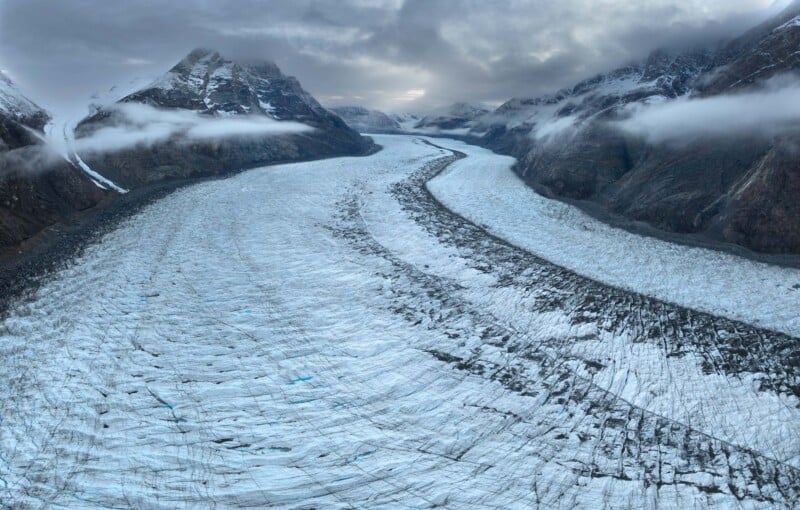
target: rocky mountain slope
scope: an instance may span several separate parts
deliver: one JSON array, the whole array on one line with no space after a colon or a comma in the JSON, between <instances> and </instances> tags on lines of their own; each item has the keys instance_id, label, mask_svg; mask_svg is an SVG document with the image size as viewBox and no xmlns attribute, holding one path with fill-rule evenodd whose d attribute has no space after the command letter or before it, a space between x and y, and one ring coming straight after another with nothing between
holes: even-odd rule
<instances>
[{"instance_id":1,"label":"rocky mountain slope","mask_svg":"<svg viewBox=\"0 0 800 510\"><path fill-rule=\"evenodd\" d=\"M65 220L78 212L96 206L108 193L97 186L80 170L48 149L43 142L43 128L50 118L46 112L24 96L6 76L0 73L0 252L31 237L46 227Z\"/></svg>"},{"instance_id":2,"label":"rocky mountain slope","mask_svg":"<svg viewBox=\"0 0 800 510\"><path fill-rule=\"evenodd\" d=\"M340 117L349 126L355 130L362 133L394 133L402 131L400 123L385 113L377 110L371 110L357 106L332 107L331 110Z\"/></svg>"},{"instance_id":3,"label":"rocky mountain slope","mask_svg":"<svg viewBox=\"0 0 800 510\"><path fill-rule=\"evenodd\" d=\"M115 104L105 107L79 124L76 131L78 151L91 168L123 186L134 187L160 180L224 174L232 171L278 162L367 153L375 147L370 140L360 136L337 116L324 108L292 77L284 75L275 64L265 62L249 63L232 61L211 50L198 49L192 52L155 83L123 98Z\"/></svg>"},{"instance_id":4,"label":"rocky mountain slope","mask_svg":"<svg viewBox=\"0 0 800 510\"><path fill-rule=\"evenodd\" d=\"M471 131L484 145L519 158L518 173L539 191L559 197L593 201L611 212L670 231L692 233L770 253L800 253L800 164L796 154L800 133L790 125L773 131L773 123L728 133L723 126L703 125L692 107L718 104L701 101L736 99L735 94L752 93L768 94L777 82L793 84L798 81L794 73L800 65L800 4L795 3L780 15L717 50L671 55L662 51L653 53L646 61L586 80L571 88L543 97L511 100L476 122ZM672 133L666 138L623 127L641 112L666 105L679 105L674 115L686 115L672 121L676 126L694 126L694 131Z\"/></svg>"}]
</instances>

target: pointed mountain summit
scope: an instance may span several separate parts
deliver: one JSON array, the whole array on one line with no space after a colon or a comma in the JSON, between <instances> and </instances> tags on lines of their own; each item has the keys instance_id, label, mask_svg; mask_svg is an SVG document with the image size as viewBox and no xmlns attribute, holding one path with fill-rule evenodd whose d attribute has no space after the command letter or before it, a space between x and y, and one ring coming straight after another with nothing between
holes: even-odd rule
<instances>
[{"instance_id":1,"label":"pointed mountain summit","mask_svg":"<svg viewBox=\"0 0 800 510\"><path fill-rule=\"evenodd\" d=\"M22 93L12 81L0 70L0 114L7 118L13 119L21 124L28 126L34 129L41 130L49 119L47 113L25 96Z\"/></svg>"},{"instance_id":2,"label":"pointed mountain summit","mask_svg":"<svg viewBox=\"0 0 800 510\"><path fill-rule=\"evenodd\" d=\"M213 115L236 115L259 114L278 120L303 120L313 122L328 120L328 112L308 93L304 90L296 78L284 75L274 63L267 61L251 63L240 63L224 58L216 51L205 49L195 49L153 84L122 99L125 102L141 102L161 107L190 109Z\"/></svg>"},{"instance_id":3,"label":"pointed mountain summit","mask_svg":"<svg viewBox=\"0 0 800 510\"><path fill-rule=\"evenodd\" d=\"M267 61L233 61L210 49L195 49L156 81L110 105L102 107L94 114L81 122L76 130L78 151L94 170L123 186L133 188L155 181L222 174L274 163L340 156L365 154L374 149L374 144L346 125L338 116L321 106L300 84L296 78L284 75L274 63Z\"/></svg>"},{"instance_id":4,"label":"pointed mountain summit","mask_svg":"<svg viewBox=\"0 0 800 510\"><path fill-rule=\"evenodd\" d=\"M451 105L433 111L429 114L424 116L407 113L397 113L389 114L376 110L371 110L357 106L335 107L330 109L337 114L350 126L360 132L375 133L407 133L454 136L467 134L472 127L485 115L491 112L484 107L462 102L458 102Z\"/></svg>"}]
</instances>

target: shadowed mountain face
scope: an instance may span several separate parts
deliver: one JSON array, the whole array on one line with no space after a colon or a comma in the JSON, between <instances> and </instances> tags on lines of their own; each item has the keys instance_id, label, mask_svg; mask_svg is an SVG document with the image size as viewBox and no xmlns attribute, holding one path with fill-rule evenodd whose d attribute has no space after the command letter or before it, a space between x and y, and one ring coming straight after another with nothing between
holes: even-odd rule
<instances>
[{"instance_id":1,"label":"shadowed mountain face","mask_svg":"<svg viewBox=\"0 0 800 510\"><path fill-rule=\"evenodd\" d=\"M389 114L376 110L371 110L356 106L335 107L330 109L338 115L351 127L359 132L374 133L411 133L441 135L465 135L470 131L471 127L479 124L481 118L490 113L488 109L466 103L458 102L425 116L406 113L395 113Z\"/></svg>"},{"instance_id":2,"label":"shadowed mountain face","mask_svg":"<svg viewBox=\"0 0 800 510\"><path fill-rule=\"evenodd\" d=\"M79 211L92 207L101 201L107 193L99 188L82 172L45 147L42 140L43 128L49 119L47 113L22 95L6 76L0 74L0 250L16 245L49 226L67 219Z\"/></svg>"},{"instance_id":3,"label":"shadowed mountain face","mask_svg":"<svg viewBox=\"0 0 800 510\"><path fill-rule=\"evenodd\" d=\"M702 101L741 97L735 94L766 93L776 80L797 84L796 72L800 66L800 4L795 4L780 15L716 51L672 55L657 51L645 62L593 78L549 96L526 99L514 99L472 123L472 134L481 137L481 143L518 158L517 171L526 181L545 194L600 203L608 211L670 231L701 234L712 239L740 244L756 251L800 254L800 149L800 131L787 127L773 133L765 128L774 126L771 122L745 130L725 132L725 126L713 125L690 129L697 119L670 119L679 129L666 138L621 128L641 111L666 105L690 106Z\"/></svg>"},{"instance_id":4,"label":"shadowed mountain face","mask_svg":"<svg viewBox=\"0 0 800 510\"><path fill-rule=\"evenodd\" d=\"M486 108L465 103L457 102L443 110L424 117L414 127L420 130L440 130L444 132L468 128L475 120L489 112Z\"/></svg>"},{"instance_id":5,"label":"shadowed mountain face","mask_svg":"<svg viewBox=\"0 0 800 510\"><path fill-rule=\"evenodd\" d=\"M104 107L80 123L76 132L78 151L93 169L124 186L135 187L159 180L224 174L233 171L272 163L326 157L363 154L373 149L372 142L351 129L337 116L324 108L292 77L286 76L272 63L242 63L231 61L210 50L195 50L152 85L125 97L115 104Z\"/></svg>"},{"instance_id":6,"label":"shadowed mountain face","mask_svg":"<svg viewBox=\"0 0 800 510\"><path fill-rule=\"evenodd\" d=\"M402 131L402 127L397 120L382 112L375 110L369 110L365 108L356 106L333 107L330 110L339 116L352 128L361 133L394 133Z\"/></svg>"}]
</instances>

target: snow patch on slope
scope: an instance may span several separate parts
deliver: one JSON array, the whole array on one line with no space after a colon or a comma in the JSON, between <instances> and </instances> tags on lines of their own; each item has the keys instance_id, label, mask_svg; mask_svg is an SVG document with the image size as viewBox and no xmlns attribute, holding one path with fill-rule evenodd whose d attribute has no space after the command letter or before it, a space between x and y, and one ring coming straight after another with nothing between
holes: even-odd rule
<instances>
[{"instance_id":1,"label":"snow patch on slope","mask_svg":"<svg viewBox=\"0 0 800 510\"><path fill-rule=\"evenodd\" d=\"M42 112L38 106L22 94L16 86L5 74L0 71L0 112L8 114L18 119L34 116Z\"/></svg>"},{"instance_id":2,"label":"snow patch on slope","mask_svg":"<svg viewBox=\"0 0 800 510\"><path fill-rule=\"evenodd\" d=\"M75 146L76 146L74 133L75 126L75 122L55 117L44 127L44 140L60 157L81 169L98 188L106 190L110 189L122 194L127 193L128 190L119 186L109 179L94 170L87 164L84 161L76 151Z\"/></svg>"}]
</instances>

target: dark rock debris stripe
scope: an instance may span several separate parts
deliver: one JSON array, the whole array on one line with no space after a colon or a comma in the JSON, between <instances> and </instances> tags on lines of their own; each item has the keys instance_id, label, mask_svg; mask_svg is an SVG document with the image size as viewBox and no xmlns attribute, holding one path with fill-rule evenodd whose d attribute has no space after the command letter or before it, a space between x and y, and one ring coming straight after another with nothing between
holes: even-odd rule
<instances>
[{"instance_id":1,"label":"dark rock debris stripe","mask_svg":"<svg viewBox=\"0 0 800 510\"><path fill-rule=\"evenodd\" d=\"M429 354L461 371L498 382L510 390L532 399L530 416L515 416L511 423L524 423L534 432L530 439L547 446L540 458L565 460L574 477L611 478L642 483L642 489L689 486L706 493L730 494L738 499L791 507L800 500L800 470L748 448L726 442L678 422L637 407L571 370L559 339L536 342L458 297L460 289L455 283L428 274L396 257L373 238L361 217L358 197L356 193L341 203L341 216L331 230L364 255L377 256L390 263L392 270L379 275L390 282L394 300L393 311L414 325L444 332L453 344L429 349ZM797 371L798 348L796 339L605 285L563 269L492 235L444 207L427 190L426 183L465 154L437 146L454 154L431 162L393 187L392 192L408 214L441 242L467 252L473 268L501 276L497 286L510 285L531 291L537 298L532 312L555 310L569 314L573 325L591 321L601 329L616 333L629 332L639 341L661 345L669 356L681 356L690 351L701 354L705 371L733 375L748 372L761 375L761 390L798 394ZM478 334L486 346L464 352L462 338ZM592 462L570 456L577 443L593 450ZM555 414L545 410L554 405L561 409ZM701 473L711 482L696 482Z\"/></svg>"}]
</instances>

